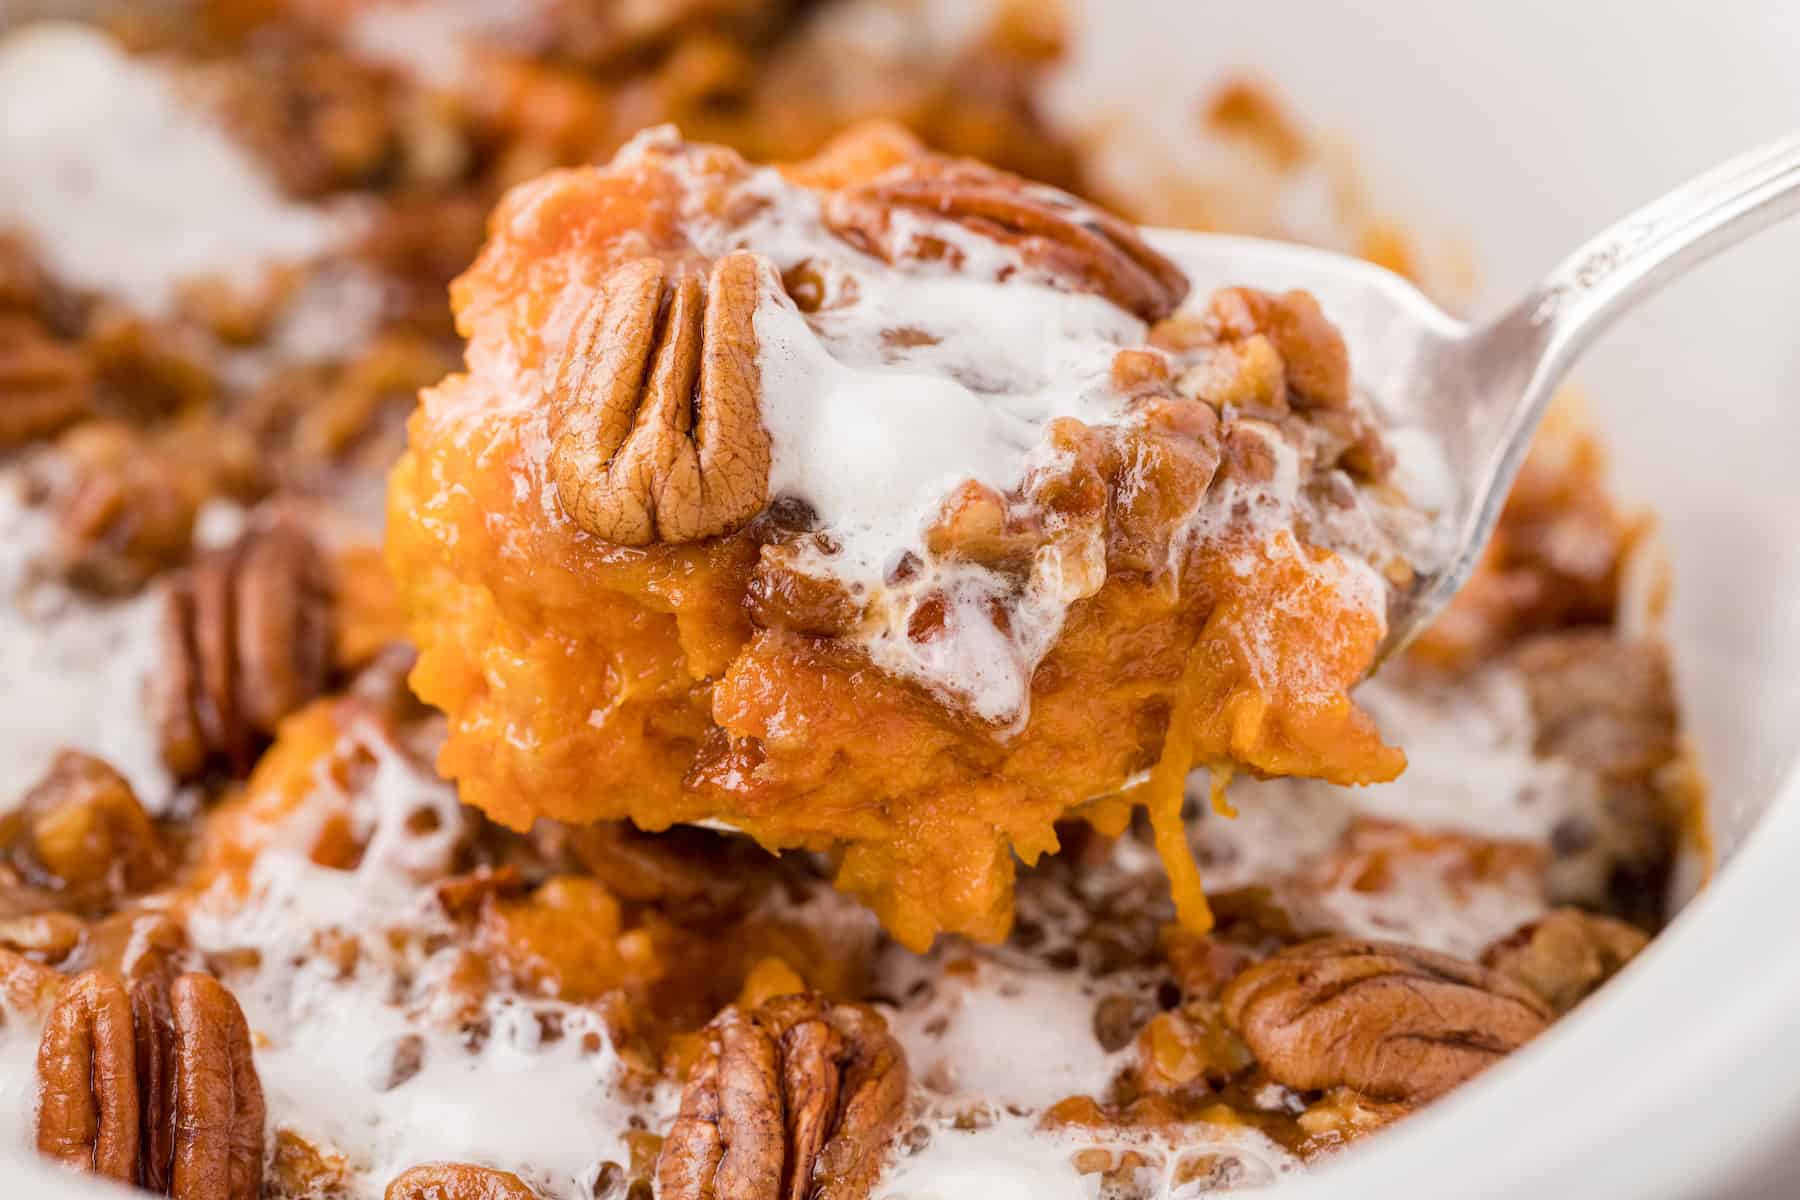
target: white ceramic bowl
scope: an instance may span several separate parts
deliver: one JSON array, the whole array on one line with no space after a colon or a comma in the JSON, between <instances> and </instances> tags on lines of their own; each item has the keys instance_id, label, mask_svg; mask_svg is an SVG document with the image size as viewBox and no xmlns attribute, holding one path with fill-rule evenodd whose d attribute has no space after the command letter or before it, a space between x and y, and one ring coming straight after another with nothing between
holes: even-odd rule
<instances>
[{"instance_id":1,"label":"white ceramic bowl","mask_svg":"<svg viewBox=\"0 0 1800 1200\"><path fill-rule=\"evenodd\" d=\"M1608 336L1578 373L1614 451L1620 490L1661 513L1676 584L1670 627L1687 721L1711 781L1722 862L1717 878L1622 977L1533 1045L1450 1098L1293 1186L1293 1196L1368 1197L1718 1197L1758 1173L1762 1195L1794 1194L1768 1173L1800 1125L1800 871L1800 487L1800 226L1769 233L1671 289ZM1244 6L1084 0L1085 28L1067 91L1148 112L1200 96L1223 74L1249 65L1313 123L1354 143L1380 205L1419 226L1468 236L1489 301L1501 300L1604 222L1712 163L1800 124L1800 5L1774 0L1715 0L1704 6L1621 0L1525 0L1480 4L1390 0L1374 8L1316 0L1267 0ZM0 1197L72 1200L106 1194L23 1165L0 1164Z\"/></svg>"}]
</instances>

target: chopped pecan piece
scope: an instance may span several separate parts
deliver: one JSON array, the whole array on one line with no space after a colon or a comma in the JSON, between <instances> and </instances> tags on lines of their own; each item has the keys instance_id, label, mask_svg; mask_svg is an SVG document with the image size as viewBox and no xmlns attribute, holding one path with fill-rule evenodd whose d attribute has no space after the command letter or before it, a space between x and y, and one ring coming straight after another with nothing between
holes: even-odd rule
<instances>
[{"instance_id":1,"label":"chopped pecan piece","mask_svg":"<svg viewBox=\"0 0 1800 1200\"><path fill-rule=\"evenodd\" d=\"M934 519L924 528L925 547L934 555L963 558L998 570L1023 571L1045 538L1042 529L1028 522L1022 522L1001 493L989 485L967 479L944 499Z\"/></svg>"},{"instance_id":2,"label":"chopped pecan piece","mask_svg":"<svg viewBox=\"0 0 1800 1200\"><path fill-rule=\"evenodd\" d=\"M140 1100L134 1062L132 1006L124 987L113 975L91 971L73 980L51 1011L41 1039L38 1056L39 1097L36 1142L39 1153L65 1165L128 1184L137 1183L140 1133Z\"/></svg>"},{"instance_id":3,"label":"chopped pecan piece","mask_svg":"<svg viewBox=\"0 0 1800 1200\"><path fill-rule=\"evenodd\" d=\"M384 1192L384 1200L537 1200L536 1193L513 1173L466 1164L448 1163L429 1163L412 1167L393 1179Z\"/></svg>"},{"instance_id":4,"label":"chopped pecan piece","mask_svg":"<svg viewBox=\"0 0 1800 1200\"><path fill-rule=\"evenodd\" d=\"M81 346L93 368L97 401L105 410L135 422L149 422L179 413L203 411L218 395L219 387L211 359L211 348L193 331L171 322L152 321L120 304L102 302L90 316L84 328Z\"/></svg>"},{"instance_id":5,"label":"chopped pecan piece","mask_svg":"<svg viewBox=\"0 0 1800 1200\"><path fill-rule=\"evenodd\" d=\"M271 735L280 720L326 690L333 646L333 604L326 566L308 534L286 523L244 534L232 547L205 555L171 583L164 597L161 670L151 681L150 701L159 732L164 763L180 778L197 778L213 760L222 760L239 774L249 767L258 738Z\"/></svg>"},{"instance_id":6,"label":"chopped pecan piece","mask_svg":"<svg viewBox=\"0 0 1800 1200\"><path fill-rule=\"evenodd\" d=\"M128 894L146 891L162 880L170 867L168 852L128 781L104 761L80 751L64 750L55 757L48 772L28 793L20 809L26 825L21 865L49 876L66 894L65 903L98 904Z\"/></svg>"},{"instance_id":7,"label":"chopped pecan piece","mask_svg":"<svg viewBox=\"0 0 1800 1200\"><path fill-rule=\"evenodd\" d=\"M1279 295L1248 288L1234 287L1217 290L1210 299L1204 327L1222 345L1235 346L1261 335L1272 342L1282 361L1291 397L1298 408L1345 409L1351 402L1349 355L1341 333L1324 315L1317 301L1309 293L1296 290Z\"/></svg>"},{"instance_id":8,"label":"chopped pecan piece","mask_svg":"<svg viewBox=\"0 0 1800 1200\"><path fill-rule=\"evenodd\" d=\"M53 966L65 962L83 947L87 934L86 923L71 913L60 911L44 911L30 914L0 918L0 949L27 956L33 961ZM0 991L4 991L4 984L0 982Z\"/></svg>"},{"instance_id":9,"label":"chopped pecan piece","mask_svg":"<svg viewBox=\"0 0 1800 1200\"><path fill-rule=\"evenodd\" d=\"M758 1200L862 1200L872 1189L903 1116L908 1076L903 1051L874 1010L852 1005L831 1006L816 994L777 996L751 1013L733 1005L708 1024L706 1046L684 1089L679 1114L665 1142L657 1168L660 1193L666 1200L695 1200L714 1196Z\"/></svg>"},{"instance_id":10,"label":"chopped pecan piece","mask_svg":"<svg viewBox=\"0 0 1800 1200\"><path fill-rule=\"evenodd\" d=\"M1174 1093L1195 1084L1217 1087L1254 1064L1243 1042L1226 1026L1216 1001L1190 1000L1178 1009L1154 1015L1136 1035L1137 1052L1132 1084L1148 1095Z\"/></svg>"},{"instance_id":11,"label":"chopped pecan piece","mask_svg":"<svg viewBox=\"0 0 1800 1200\"><path fill-rule=\"evenodd\" d=\"M270 1200L336 1200L353 1195L353 1169L348 1159L342 1154L320 1147L288 1129L279 1129L275 1133L266 1186Z\"/></svg>"},{"instance_id":12,"label":"chopped pecan piece","mask_svg":"<svg viewBox=\"0 0 1800 1200\"><path fill-rule=\"evenodd\" d=\"M1617 973L1648 943L1648 936L1635 927L1617 919L1572 908L1560 908L1491 944L1482 955L1483 964L1541 996L1557 1014L1566 1013Z\"/></svg>"},{"instance_id":13,"label":"chopped pecan piece","mask_svg":"<svg viewBox=\"0 0 1800 1200\"><path fill-rule=\"evenodd\" d=\"M0 946L0 1017L7 1012L35 1015L46 1013L61 994L67 981L62 973L25 957L11 949Z\"/></svg>"},{"instance_id":14,"label":"chopped pecan piece","mask_svg":"<svg viewBox=\"0 0 1800 1200\"><path fill-rule=\"evenodd\" d=\"M441 907L454 919L470 919L478 915L491 898L523 894L527 886L516 867L509 864L498 867L481 866L470 872L439 880L432 889Z\"/></svg>"},{"instance_id":15,"label":"chopped pecan piece","mask_svg":"<svg viewBox=\"0 0 1800 1200\"><path fill-rule=\"evenodd\" d=\"M761 390L753 316L765 283L773 287L773 268L753 253L735 252L715 262L704 282L696 267L646 257L623 263L608 276L576 323L554 376L551 395L551 469L561 504L579 526L603 540L626 545L693 541L737 530L767 506L771 443L761 417Z\"/></svg>"},{"instance_id":16,"label":"chopped pecan piece","mask_svg":"<svg viewBox=\"0 0 1800 1200\"><path fill-rule=\"evenodd\" d=\"M127 426L111 421L91 421L62 436L39 470L47 482L48 508L55 521L54 568L73 585L108 595L135 592L160 571L179 564L189 553L196 514L205 489L189 467Z\"/></svg>"},{"instance_id":17,"label":"chopped pecan piece","mask_svg":"<svg viewBox=\"0 0 1800 1200\"><path fill-rule=\"evenodd\" d=\"M1287 1086L1307 1091L1345 1086L1376 1100L1423 1102L1449 1090L1543 1031L1551 1012L1533 993L1494 971L1458 959L1401 944L1329 937L1299 944L1245 970L1223 992L1224 1015L1272 1077Z\"/></svg>"},{"instance_id":18,"label":"chopped pecan piece","mask_svg":"<svg viewBox=\"0 0 1800 1200\"><path fill-rule=\"evenodd\" d=\"M15 446L53 434L91 415L95 406L93 369L79 349L58 341L37 318L19 313L0 313L0 448Z\"/></svg>"},{"instance_id":19,"label":"chopped pecan piece","mask_svg":"<svg viewBox=\"0 0 1800 1200\"><path fill-rule=\"evenodd\" d=\"M782 629L823 637L848 636L864 623L866 602L837 580L808 571L805 552L792 543L764 545L746 591L745 609L752 622L761 628Z\"/></svg>"},{"instance_id":20,"label":"chopped pecan piece","mask_svg":"<svg viewBox=\"0 0 1800 1200\"><path fill-rule=\"evenodd\" d=\"M1322 1149L1330 1146L1346 1144L1360 1137L1387 1127L1411 1113L1414 1107L1405 1103L1375 1101L1350 1088L1339 1087L1329 1090L1297 1117L1297 1122L1310 1138L1312 1146Z\"/></svg>"},{"instance_id":21,"label":"chopped pecan piece","mask_svg":"<svg viewBox=\"0 0 1800 1200\"><path fill-rule=\"evenodd\" d=\"M862 250L891 263L951 258L958 252L913 221L894 221L897 212L950 222L976 234L1012 247L1026 266L1073 290L1094 293L1149 322L1171 315L1188 293L1188 280L1175 264L1149 246L1130 223L1063 193L976 162L920 153L869 182L836 194L826 203L825 218L836 234Z\"/></svg>"},{"instance_id":22,"label":"chopped pecan piece","mask_svg":"<svg viewBox=\"0 0 1800 1200\"><path fill-rule=\"evenodd\" d=\"M1678 716L1666 653L1655 642L1630 640L1604 629L1573 629L1521 639L1511 657L1527 690L1537 723L1536 748L1541 755L1568 759L1607 776L1627 777L1651 771L1668 763L1677 753Z\"/></svg>"}]
</instances>

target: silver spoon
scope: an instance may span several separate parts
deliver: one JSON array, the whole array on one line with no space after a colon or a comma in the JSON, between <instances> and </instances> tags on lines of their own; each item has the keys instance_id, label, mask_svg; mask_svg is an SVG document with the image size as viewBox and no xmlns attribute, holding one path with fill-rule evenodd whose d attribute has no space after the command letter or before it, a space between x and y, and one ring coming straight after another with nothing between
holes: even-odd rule
<instances>
[{"instance_id":1,"label":"silver spoon","mask_svg":"<svg viewBox=\"0 0 1800 1200\"><path fill-rule=\"evenodd\" d=\"M1554 390L1586 348L1625 311L1686 270L1800 209L1800 132L1732 159L1620 220L1581 246L1520 300L1486 324L1471 325L1445 314L1408 282L1383 268L1336 253L1265 240L1169 230L1146 230L1150 239L1198 283L1241 284L1280 291L1298 287L1311 292L1348 341L1356 377L1385 423L1420 429L1436 441L1454 484L1453 501L1440 517L1451 534L1451 550L1436 569L1421 573L1409 593L1392 607L1382 660L1406 646L1467 580L1493 531L1528 444Z\"/></svg>"}]
</instances>

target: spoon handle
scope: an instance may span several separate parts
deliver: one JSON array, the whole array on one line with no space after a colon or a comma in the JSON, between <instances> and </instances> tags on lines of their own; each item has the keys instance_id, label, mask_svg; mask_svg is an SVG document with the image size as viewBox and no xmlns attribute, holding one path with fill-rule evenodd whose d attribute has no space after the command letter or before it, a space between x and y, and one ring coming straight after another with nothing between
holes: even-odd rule
<instances>
[{"instance_id":1,"label":"spoon handle","mask_svg":"<svg viewBox=\"0 0 1800 1200\"><path fill-rule=\"evenodd\" d=\"M1454 353L1467 406L1448 435L1454 461L1460 464L1466 489L1457 521L1456 552L1393 624L1385 652L1402 647L1466 580L1493 529L1534 432L1552 394L1581 353L1618 317L1679 273L1800 210L1800 130L1722 164L1625 217L1584 244L1549 273L1542 283L1492 322L1460 334Z\"/></svg>"},{"instance_id":2,"label":"spoon handle","mask_svg":"<svg viewBox=\"0 0 1800 1200\"><path fill-rule=\"evenodd\" d=\"M1499 450L1502 462L1518 457L1552 391L1584 350L1618 317L1682 272L1800 210L1800 130L1725 162L1627 216L1584 243L1511 309L1470 336L1478 378L1485 376L1483 394L1516 402L1486 439Z\"/></svg>"},{"instance_id":3,"label":"spoon handle","mask_svg":"<svg viewBox=\"0 0 1800 1200\"><path fill-rule=\"evenodd\" d=\"M1619 316L1678 274L1800 210L1800 134L1799 130L1723 163L1627 216L1588 241L1554 269L1541 285L1512 310L1542 331L1539 375L1552 370L1558 376Z\"/></svg>"}]
</instances>

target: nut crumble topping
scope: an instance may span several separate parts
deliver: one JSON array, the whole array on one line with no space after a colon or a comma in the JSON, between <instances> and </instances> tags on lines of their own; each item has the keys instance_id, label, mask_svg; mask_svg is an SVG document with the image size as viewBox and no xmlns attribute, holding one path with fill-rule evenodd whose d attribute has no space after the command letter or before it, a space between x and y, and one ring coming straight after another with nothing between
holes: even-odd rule
<instances>
[{"instance_id":1,"label":"nut crumble topping","mask_svg":"<svg viewBox=\"0 0 1800 1200\"><path fill-rule=\"evenodd\" d=\"M870 1196L1176 1197L1264 1185L1406 1116L1605 984L1667 916L1670 870L1698 825L1668 668L1658 643L1617 614L1643 525L1611 504L1592 439L1552 421L1473 585L1415 652L1355 695L1413 766L1392 783L1390 749L1297 761L1323 726L1279 726L1258 745L1165 736L1216 702L1180 664L1193 649L1239 665L1245 688L1302 676L1283 639L1343 620L1356 645L1306 687L1338 692L1422 543L1405 499L1428 500L1403 437L1375 426L1324 313L1299 294L1198 295L1096 197L1158 222L1301 231L1415 271L1418 247L1364 210L1315 140L1260 89L1237 83L1190 117L1208 150L1158 160L1154 186L1130 188L1134 138L1087 146L1050 120L1044 89L1067 35L1047 5L1003 2L930 15L905 0L654 0L597 20L593 4L195 2L112 12L110 30L29 29L0 40L0 150L32 182L0 201L0 684L12 697L0 794L0 1141L157 1192L199 1200L641 1200L740 1179L758 1195ZM481 308L474 275L458 291L474 334L469 376L533 380L514 394L436 386L465 419L496 400L566 410L557 434L534 429L533 468L393 513L434 536L439 563L403 598L381 563L379 495L418 392L455 371L463 348L443 299L508 188L566 166L505 202L497 243L553 233L594 168L621 149L669 222L616 248L632 272L525 281L549 308ZM1238 607L1233 638L1198 639L1188 620L1245 577L1276 569L1279 601ZM588 548L565 577L509 521L522 504ZM648 833L609 813L527 811L556 793L628 795ZM907 832L905 796L939 794L916 862L866 852ZM868 132L787 170L744 161L799 160L870 115L911 128ZM764 840L686 827L719 801ZM437 702L464 686L483 700L446 718L412 696L408 674ZM532 569L458 579L495 549ZM609 341L615 296L648 336ZM410 645L420 604L454 636ZM1096 767L1051 796L1088 750Z\"/></svg>"}]
</instances>

